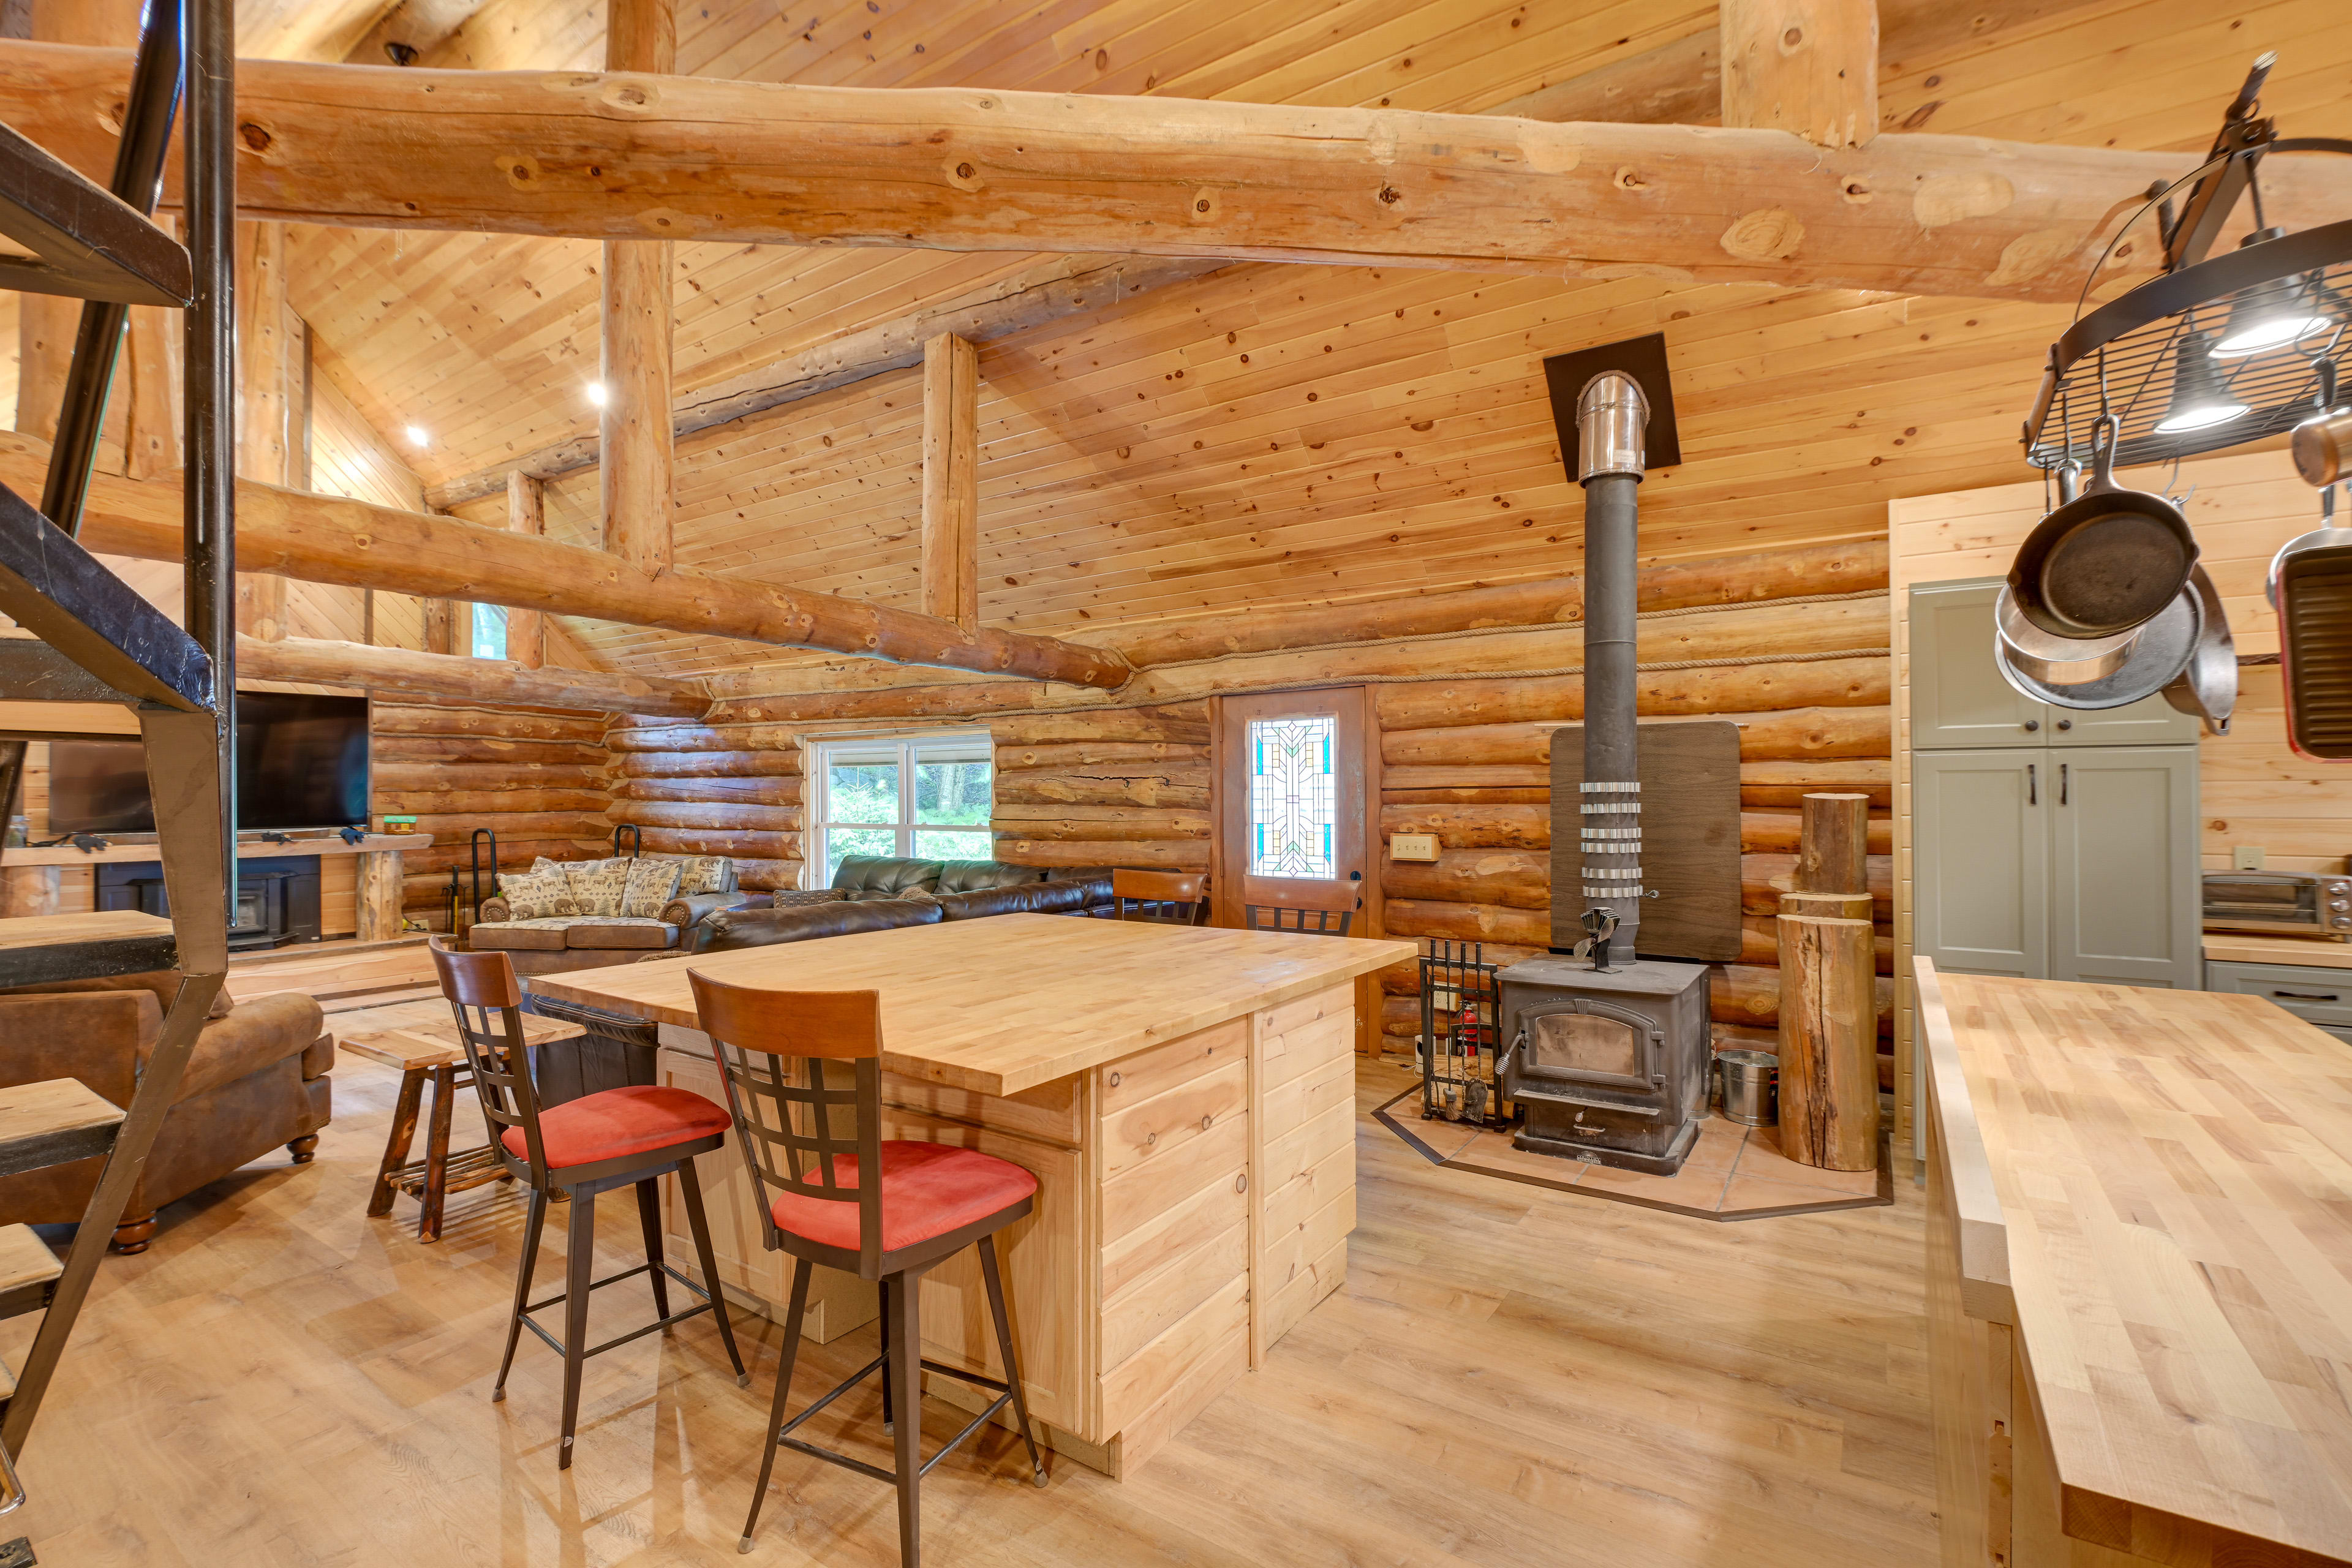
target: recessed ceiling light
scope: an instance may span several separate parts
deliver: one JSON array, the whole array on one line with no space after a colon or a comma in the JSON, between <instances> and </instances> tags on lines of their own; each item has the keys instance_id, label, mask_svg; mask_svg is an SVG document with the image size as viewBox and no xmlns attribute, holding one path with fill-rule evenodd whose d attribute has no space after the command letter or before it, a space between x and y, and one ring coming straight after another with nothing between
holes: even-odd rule
<instances>
[{"instance_id":1,"label":"recessed ceiling light","mask_svg":"<svg viewBox=\"0 0 2352 1568\"><path fill-rule=\"evenodd\" d=\"M421 426L410 425L405 427L404 435L413 447L423 447L429 444L429 435Z\"/></svg>"},{"instance_id":2,"label":"recessed ceiling light","mask_svg":"<svg viewBox=\"0 0 2352 1568\"><path fill-rule=\"evenodd\" d=\"M606 406L609 399L609 395L604 384L600 381L587 384L586 390L589 400L594 405L600 408Z\"/></svg>"}]
</instances>

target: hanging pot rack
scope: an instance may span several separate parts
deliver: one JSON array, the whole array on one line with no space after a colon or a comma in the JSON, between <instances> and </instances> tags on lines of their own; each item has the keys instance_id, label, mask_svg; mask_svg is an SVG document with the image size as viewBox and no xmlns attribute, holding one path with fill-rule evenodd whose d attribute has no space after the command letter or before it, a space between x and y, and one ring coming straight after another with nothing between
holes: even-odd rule
<instances>
[{"instance_id":1,"label":"hanging pot rack","mask_svg":"<svg viewBox=\"0 0 2352 1568\"><path fill-rule=\"evenodd\" d=\"M2352 154L2352 140L2276 137L2273 120L2253 115L2274 56L2257 59L2204 164L2180 180L2150 190L2145 206L2120 228L2087 277L2073 324L2053 347L2022 438L2028 460L2044 470L2091 461L2097 423L2111 415L2120 428L2113 460L2120 466L2170 461L2284 433L2312 414L2323 391L2322 368L2352 363L2352 219L2291 233L2264 226L2259 177L2261 160L2272 153ZM2165 246L2165 272L2087 313L2082 311L2091 284L2133 226L2155 212ZM2234 251L2208 255L2231 214L2245 197L2252 199L2255 228ZM2286 335L2235 351L2231 341L2264 316L2282 324ZM2178 216L2171 200L2188 188Z\"/></svg>"}]
</instances>

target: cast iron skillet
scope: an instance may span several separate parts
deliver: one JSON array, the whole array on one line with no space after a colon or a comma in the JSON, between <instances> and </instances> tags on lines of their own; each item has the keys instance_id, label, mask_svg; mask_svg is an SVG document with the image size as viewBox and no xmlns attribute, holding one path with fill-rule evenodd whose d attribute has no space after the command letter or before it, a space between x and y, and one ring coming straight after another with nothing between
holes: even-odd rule
<instances>
[{"instance_id":1,"label":"cast iron skillet","mask_svg":"<svg viewBox=\"0 0 2352 1568\"><path fill-rule=\"evenodd\" d=\"M2033 528L2014 559L2008 579L2016 608L2031 624L2053 636L2074 638L2105 637L2131 630L2166 609L2185 589L2200 552L2181 512L2162 497L2123 488L2115 481L2112 464L2120 422L2108 414L2094 426L2095 467L2091 484L2079 497L2067 500Z\"/></svg>"}]
</instances>

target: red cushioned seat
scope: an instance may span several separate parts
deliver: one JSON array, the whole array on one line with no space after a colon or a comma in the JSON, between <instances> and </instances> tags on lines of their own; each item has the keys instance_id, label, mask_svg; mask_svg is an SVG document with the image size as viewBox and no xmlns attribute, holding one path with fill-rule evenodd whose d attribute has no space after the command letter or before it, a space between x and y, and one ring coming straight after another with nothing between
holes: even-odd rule
<instances>
[{"instance_id":1,"label":"red cushioned seat","mask_svg":"<svg viewBox=\"0 0 2352 1568\"><path fill-rule=\"evenodd\" d=\"M730 1127L730 1114L709 1100L688 1090L667 1086L629 1086L605 1090L541 1110L540 1122L546 1160L551 1168L583 1165L700 1139ZM509 1127L501 1133L501 1143L517 1158L527 1158L527 1142L521 1127Z\"/></svg>"},{"instance_id":2,"label":"red cushioned seat","mask_svg":"<svg viewBox=\"0 0 2352 1568\"><path fill-rule=\"evenodd\" d=\"M896 1251L931 1239L998 1212L1035 1193L1038 1182L1032 1173L1000 1158L949 1145L910 1141L886 1141L880 1144L882 1173L880 1197L883 1251ZM859 1205L814 1198L789 1192L776 1197L771 1211L778 1227L813 1242L850 1251L860 1249ZM858 1158L852 1153L834 1156L835 1179L845 1189L857 1185Z\"/></svg>"}]
</instances>

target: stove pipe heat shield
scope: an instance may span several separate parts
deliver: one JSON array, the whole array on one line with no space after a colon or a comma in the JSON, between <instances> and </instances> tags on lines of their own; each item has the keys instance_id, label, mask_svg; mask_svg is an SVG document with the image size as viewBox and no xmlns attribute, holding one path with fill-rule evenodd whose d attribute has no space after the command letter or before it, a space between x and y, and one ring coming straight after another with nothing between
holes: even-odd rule
<instances>
[{"instance_id":1,"label":"stove pipe heat shield","mask_svg":"<svg viewBox=\"0 0 2352 1568\"><path fill-rule=\"evenodd\" d=\"M1607 370L1591 377L1578 396L1578 479L1585 491L1584 764L1580 803L1581 891L1588 911L1603 910L1617 921L1609 945L1630 959L1636 949L1643 898L1641 789L1638 772L1636 612L1638 587L1638 489L1643 474L1650 406L1639 383L1621 370Z\"/></svg>"}]
</instances>

